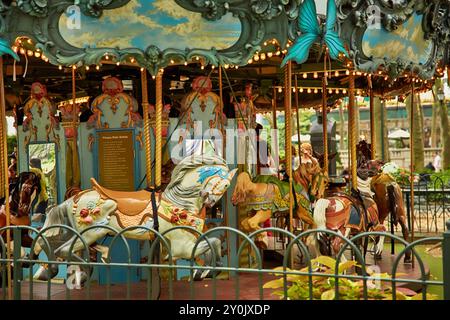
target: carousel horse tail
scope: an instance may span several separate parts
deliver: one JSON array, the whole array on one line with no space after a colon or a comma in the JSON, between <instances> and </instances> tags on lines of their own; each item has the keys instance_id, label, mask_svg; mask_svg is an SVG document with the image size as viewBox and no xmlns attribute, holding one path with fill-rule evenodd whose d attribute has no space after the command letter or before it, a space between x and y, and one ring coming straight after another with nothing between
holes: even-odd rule
<instances>
[{"instance_id":1,"label":"carousel horse tail","mask_svg":"<svg viewBox=\"0 0 450 320\"><path fill-rule=\"evenodd\" d=\"M326 199L319 199L316 203L313 214L314 218L315 225L317 226L317 229L326 229L326 211L330 203L330 201Z\"/></svg>"},{"instance_id":2,"label":"carousel horse tail","mask_svg":"<svg viewBox=\"0 0 450 320\"><path fill-rule=\"evenodd\" d=\"M232 197L232 201L233 205L237 205L242 203L245 201L247 192L249 187L252 183L250 175L246 172L243 172L238 175L235 188Z\"/></svg>"},{"instance_id":3,"label":"carousel horse tail","mask_svg":"<svg viewBox=\"0 0 450 320\"><path fill-rule=\"evenodd\" d=\"M403 200L401 190L400 188L392 184L387 186L387 190L388 200L391 205L390 208L392 219L394 225L398 225L399 221L405 214L404 215Z\"/></svg>"}]
</instances>

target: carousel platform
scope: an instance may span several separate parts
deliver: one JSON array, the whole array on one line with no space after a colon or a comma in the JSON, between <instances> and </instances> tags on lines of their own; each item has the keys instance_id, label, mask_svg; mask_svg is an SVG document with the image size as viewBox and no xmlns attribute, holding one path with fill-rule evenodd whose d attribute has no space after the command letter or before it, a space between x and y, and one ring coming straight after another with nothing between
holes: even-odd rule
<instances>
[{"instance_id":1,"label":"carousel platform","mask_svg":"<svg viewBox=\"0 0 450 320\"><path fill-rule=\"evenodd\" d=\"M258 278L257 274L250 274L246 273L239 276L239 295L236 294L236 279L216 280L216 300L259 300L260 296ZM50 296L52 300L103 300L107 299L107 295L106 286L96 283L92 283L89 296L86 288L79 290L70 290L68 297L66 285L62 283L52 283ZM194 300L213 300L214 283L211 278L203 281L194 282ZM397 269L397 277L402 279L421 280L421 274L418 262L413 269L412 264L405 264L402 260ZM190 283L187 281L173 281L172 287L173 299L178 300L192 300L190 293ZM147 286L145 281L130 284L130 299L135 300L143 300L147 299ZM385 251L381 260L377 260L376 265L380 266L380 272L385 273L392 274L392 264L395 258L390 252ZM43 300L47 299L47 282L33 282L33 300ZM124 284L111 285L111 295L110 299L117 300L121 300L126 299L127 286ZM169 289L169 283L166 281L162 281L161 294L160 300L170 300ZM420 284L402 283L398 283L396 288L406 288L417 292L421 290ZM29 286L29 281L23 281L21 298L24 300L30 299ZM278 296L272 295L273 290L269 290L263 289L263 300L279 300ZM274 256L271 260L267 262L266 268L276 267L278 264ZM262 281L263 284L276 278L272 275L264 274ZM372 255L367 254L367 265L375 265ZM428 266L425 266L425 276L428 280L430 276L430 270Z\"/></svg>"}]
</instances>

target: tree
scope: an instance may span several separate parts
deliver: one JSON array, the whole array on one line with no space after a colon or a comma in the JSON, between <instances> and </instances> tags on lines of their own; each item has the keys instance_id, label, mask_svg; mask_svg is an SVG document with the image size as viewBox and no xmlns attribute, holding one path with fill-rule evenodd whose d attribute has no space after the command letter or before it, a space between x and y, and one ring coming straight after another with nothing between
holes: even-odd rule
<instances>
[{"instance_id":1,"label":"tree","mask_svg":"<svg viewBox=\"0 0 450 320\"><path fill-rule=\"evenodd\" d=\"M442 168L445 170L450 168L450 137L449 132L450 128L448 116L448 107L445 101L445 96L444 98L444 102L439 101L438 94L440 92L444 92L444 87L443 89L444 84L441 78L437 78L433 87L433 95L435 100L435 104L441 105L439 109L440 119L441 138L442 144Z\"/></svg>"},{"instance_id":2,"label":"tree","mask_svg":"<svg viewBox=\"0 0 450 320\"><path fill-rule=\"evenodd\" d=\"M414 166L414 171L419 172L423 171L424 167L424 148L423 125L423 114L421 111L422 107L419 100L415 94L414 99L414 104L412 104L411 94L406 99L405 103L406 103L408 113L409 123L411 123L411 115L413 115L413 130L410 130L410 134L412 135L412 141L414 150L413 155Z\"/></svg>"},{"instance_id":3,"label":"tree","mask_svg":"<svg viewBox=\"0 0 450 320\"><path fill-rule=\"evenodd\" d=\"M15 147L17 147L17 137L15 136L7 136L7 150L8 154L11 154L13 152Z\"/></svg>"},{"instance_id":4,"label":"tree","mask_svg":"<svg viewBox=\"0 0 450 320\"><path fill-rule=\"evenodd\" d=\"M387 122L387 115L386 104L381 102L380 98L374 96L374 118L375 126L374 128L375 132L376 158L388 162L390 161L390 156L388 136L388 129L386 124Z\"/></svg>"}]
</instances>

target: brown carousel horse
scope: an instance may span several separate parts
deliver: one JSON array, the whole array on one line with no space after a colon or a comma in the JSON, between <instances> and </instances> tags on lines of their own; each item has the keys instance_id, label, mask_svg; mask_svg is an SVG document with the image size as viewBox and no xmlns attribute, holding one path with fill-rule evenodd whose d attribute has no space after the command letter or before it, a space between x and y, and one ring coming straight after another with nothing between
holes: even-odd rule
<instances>
[{"instance_id":1,"label":"brown carousel horse","mask_svg":"<svg viewBox=\"0 0 450 320\"><path fill-rule=\"evenodd\" d=\"M283 215L289 212L289 182L280 180L273 176L259 176L252 180L248 173L244 172L238 176L236 186L232 198L233 205L245 205L245 210L249 216L240 223L243 230L249 233L261 229L260 225L269 219L276 213ZM293 174L295 196L294 201L295 207L294 212L297 217L309 225L313 225L313 221L311 213L312 209L312 205L316 199L323 197L328 182L328 178L327 174L323 172L316 158L311 158L310 162L303 161ZM260 248L267 248L267 236L262 232L254 241Z\"/></svg>"},{"instance_id":2,"label":"brown carousel horse","mask_svg":"<svg viewBox=\"0 0 450 320\"><path fill-rule=\"evenodd\" d=\"M10 185L10 196L9 200L10 216L10 225L14 225L16 226L23 225L30 226L30 212L33 203L40 190L40 176L32 172L21 172L16 181ZM0 228L6 227L6 223L5 204L4 206L5 199L0 200ZM31 245L32 240L26 231L22 231L22 246L27 247ZM2 231L2 236L6 241L6 232Z\"/></svg>"},{"instance_id":3,"label":"brown carousel horse","mask_svg":"<svg viewBox=\"0 0 450 320\"><path fill-rule=\"evenodd\" d=\"M407 242L409 239L409 230L407 224L407 220L406 211L404 207L404 202L401 188L392 175L383 172L384 161L378 160L370 160L372 157L371 146L364 140L359 142L357 147L358 159L358 166L366 167L370 176L372 177L371 184L371 189L374 193L373 196L378 208L378 217L379 223L384 225L386 218L391 214L391 222L396 226L401 225L403 237ZM407 251L405 255L405 262L411 262L411 252Z\"/></svg>"},{"instance_id":4,"label":"brown carousel horse","mask_svg":"<svg viewBox=\"0 0 450 320\"><path fill-rule=\"evenodd\" d=\"M358 146L358 190L353 190L351 195L346 194L338 190L333 191L328 193L324 199L320 199L316 202L314 212L314 219L315 223L319 229L329 229L335 231L346 238L350 238L362 232L373 231L378 231L385 232L384 220L391 212L396 218L406 228L406 219L403 208L403 201L399 187L395 182L385 174L380 172L381 161L371 160L370 147L364 140ZM327 239L331 244L331 251L336 254L339 250L344 241L340 238L336 237L332 239ZM384 236L379 236L374 248L376 257L381 257L384 244ZM411 253L407 252L405 256L405 262L409 262L411 258ZM403 228L405 239L407 239L407 233ZM364 248L366 251L366 243Z\"/></svg>"}]
</instances>

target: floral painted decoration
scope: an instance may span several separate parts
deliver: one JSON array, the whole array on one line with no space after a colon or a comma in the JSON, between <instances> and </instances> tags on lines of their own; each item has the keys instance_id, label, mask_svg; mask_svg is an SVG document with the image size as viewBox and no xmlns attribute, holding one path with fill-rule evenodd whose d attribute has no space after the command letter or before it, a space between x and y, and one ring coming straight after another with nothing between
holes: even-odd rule
<instances>
[{"instance_id":1,"label":"floral painted decoration","mask_svg":"<svg viewBox=\"0 0 450 320\"><path fill-rule=\"evenodd\" d=\"M166 202L162 202L161 207L163 208L162 212L166 219L170 221L173 224L183 226L189 226L195 228L201 232L203 228L204 220L200 218L189 212L185 209L174 207L173 205Z\"/></svg>"},{"instance_id":2,"label":"floral painted decoration","mask_svg":"<svg viewBox=\"0 0 450 320\"><path fill-rule=\"evenodd\" d=\"M101 209L99 206L99 202L96 203L91 201L87 204L87 207L82 209L81 210L79 214L79 221L77 221L81 224L92 224L98 217L101 211Z\"/></svg>"}]
</instances>

